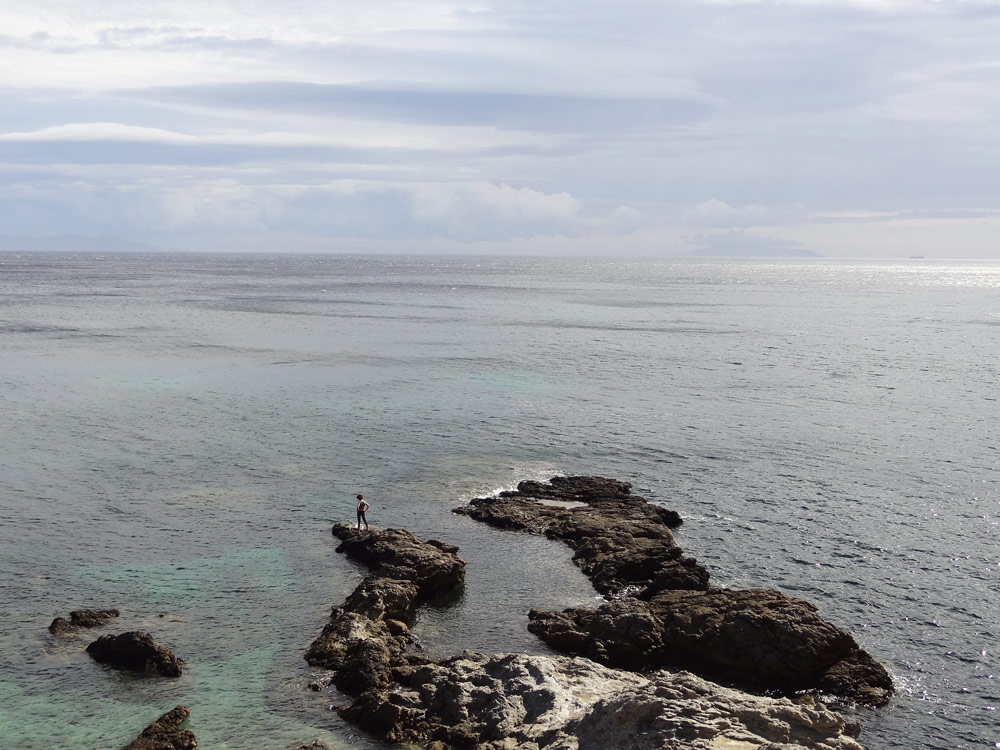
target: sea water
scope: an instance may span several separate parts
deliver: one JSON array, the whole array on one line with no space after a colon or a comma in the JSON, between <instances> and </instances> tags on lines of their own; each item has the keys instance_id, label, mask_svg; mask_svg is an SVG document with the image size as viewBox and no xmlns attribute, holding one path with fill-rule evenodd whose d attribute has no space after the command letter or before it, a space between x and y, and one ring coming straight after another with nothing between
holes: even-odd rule
<instances>
[{"instance_id":1,"label":"sea water","mask_svg":"<svg viewBox=\"0 0 1000 750\"><path fill-rule=\"evenodd\" d=\"M456 543L468 565L465 588L421 610L415 628L427 653L438 657L462 650L548 652L525 628L527 609L599 605L600 600L558 541L490 529L449 511L473 497L553 474L594 473L632 481L635 491L682 514L678 543L710 569L715 586L776 588L811 601L891 670L900 692L888 707L858 711L868 749L1000 747L1000 507L997 490L1000 262L673 259L661 260L186 254L3 254L0 263L0 748L117 748L177 703L192 708L190 724L206 749L293 747L319 739L336 748L382 746L341 721L331 707L347 698L306 689L313 673L301 655L364 571L336 553L330 524L353 519L355 493L371 499L370 522ZM98 633L145 629L187 662L180 680L122 674L93 662L83 649ZM46 630L52 618L86 607L121 609L121 619L98 631L54 638Z\"/></svg>"}]
</instances>

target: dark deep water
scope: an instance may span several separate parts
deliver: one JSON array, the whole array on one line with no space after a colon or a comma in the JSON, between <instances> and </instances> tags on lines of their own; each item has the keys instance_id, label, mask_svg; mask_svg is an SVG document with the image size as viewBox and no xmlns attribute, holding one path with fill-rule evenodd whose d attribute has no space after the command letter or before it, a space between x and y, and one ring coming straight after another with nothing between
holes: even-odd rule
<instances>
[{"instance_id":1,"label":"dark deep water","mask_svg":"<svg viewBox=\"0 0 1000 750\"><path fill-rule=\"evenodd\" d=\"M776 588L810 600L891 669L900 693L887 709L862 711L866 748L999 748L1000 504L997 491L1000 262L776 260L615 260L337 256L13 254L0 254L0 748L118 748L161 712L184 702L203 748L275 747L321 738L335 747L374 747L327 710L332 698L304 690L310 671L301 656L329 612L357 583L361 571L335 553L329 524L352 518L354 493L372 498L371 522L455 542L470 565L463 595L422 612L417 631L432 652L546 650L525 628L527 608L596 605L595 594L559 543L485 528L448 510L473 496L553 473L597 473L633 481L636 491L683 514L678 543L710 568L716 585ZM53 617L84 606L119 607L124 615L112 630L147 629L189 663L180 681L130 678L95 665L82 650L92 637L53 639L45 629Z\"/></svg>"}]
</instances>

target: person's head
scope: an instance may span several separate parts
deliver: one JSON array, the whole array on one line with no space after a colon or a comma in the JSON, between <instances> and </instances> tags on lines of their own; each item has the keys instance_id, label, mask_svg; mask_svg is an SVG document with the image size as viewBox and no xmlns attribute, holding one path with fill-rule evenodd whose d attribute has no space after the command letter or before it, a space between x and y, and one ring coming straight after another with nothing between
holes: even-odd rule
<instances>
[{"instance_id":1,"label":"person's head","mask_svg":"<svg viewBox=\"0 0 1000 750\"><path fill-rule=\"evenodd\" d=\"M362 501L364 499L362 494L358 494L356 497L358 501Z\"/></svg>"}]
</instances>

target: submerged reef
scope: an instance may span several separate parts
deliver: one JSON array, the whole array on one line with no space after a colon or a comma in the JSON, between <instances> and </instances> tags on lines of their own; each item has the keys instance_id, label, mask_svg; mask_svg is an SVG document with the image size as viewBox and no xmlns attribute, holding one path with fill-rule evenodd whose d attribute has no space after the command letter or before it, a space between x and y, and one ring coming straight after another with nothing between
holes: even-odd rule
<instances>
[{"instance_id":1,"label":"submerged reef","mask_svg":"<svg viewBox=\"0 0 1000 750\"><path fill-rule=\"evenodd\" d=\"M853 701L881 705L893 692L888 673L843 631L820 618L811 604L771 590L732 591L710 588L708 571L679 550L669 530L680 523L679 516L632 494L629 484L599 477L565 477L546 483L522 482L517 490L475 500L456 511L501 528L521 530L564 541L574 549L574 559L609 602L596 610L572 609L561 612L531 611L529 629L567 656L487 655L469 651L437 661L416 652L409 628L418 605L463 583L465 568L456 547L394 528L357 533L349 523L332 527L341 551L373 570L341 605L334 607L327 625L305 654L309 663L331 671L312 688L321 689L330 682L354 701L338 709L347 720L385 741L415 743L433 750L476 747L485 750L574 750L622 745L650 749L760 748L858 750L858 724L831 710L814 695L779 698L758 696L708 681L716 678L747 689L827 692Z\"/></svg>"},{"instance_id":2,"label":"submerged reef","mask_svg":"<svg viewBox=\"0 0 1000 750\"><path fill-rule=\"evenodd\" d=\"M178 705L173 709L159 717L148 726L130 743L121 750L197 750L198 746L197 739L193 732L187 729L181 729L180 725L189 717L190 711L186 706Z\"/></svg>"}]
</instances>

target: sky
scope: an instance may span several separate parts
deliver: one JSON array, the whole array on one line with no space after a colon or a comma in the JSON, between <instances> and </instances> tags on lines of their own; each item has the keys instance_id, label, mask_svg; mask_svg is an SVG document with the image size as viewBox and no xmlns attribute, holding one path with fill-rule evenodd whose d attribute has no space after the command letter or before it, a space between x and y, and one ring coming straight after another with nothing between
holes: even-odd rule
<instances>
[{"instance_id":1,"label":"sky","mask_svg":"<svg viewBox=\"0 0 1000 750\"><path fill-rule=\"evenodd\" d=\"M0 235L113 235L162 247L191 250L498 253L670 256L698 251L769 254L808 251L834 257L1000 258L1000 4L994 0L480 0L353 0L128 0L0 0Z\"/></svg>"}]
</instances>

